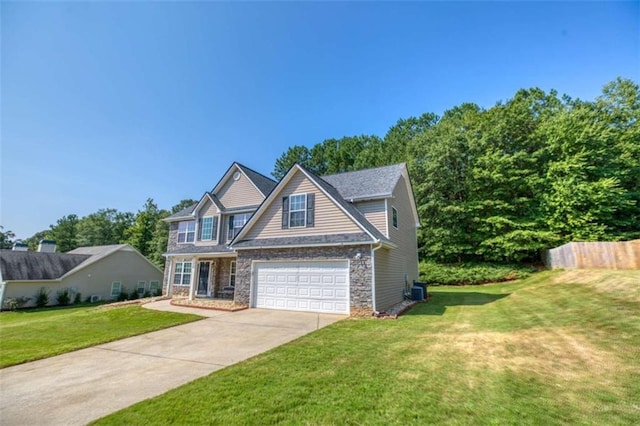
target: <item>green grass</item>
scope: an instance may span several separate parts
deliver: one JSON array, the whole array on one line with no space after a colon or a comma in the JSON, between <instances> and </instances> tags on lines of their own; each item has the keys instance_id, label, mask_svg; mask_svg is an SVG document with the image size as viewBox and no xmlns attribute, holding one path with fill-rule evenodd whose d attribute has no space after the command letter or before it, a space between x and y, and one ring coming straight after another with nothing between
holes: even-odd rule
<instances>
[{"instance_id":1,"label":"green grass","mask_svg":"<svg viewBox=\"0 0 640 426\"><path fill-rule=\"evenodd\" d=\"M580 274L543 272L520 282L470 287L441 287L433 289L433 298L427 303L419 305L397 320L353 319L340 322L268 352L101 419L97 424L293 424L591 424L596 425L637 424L640 414L640 271Z\"/></svg>"},{"instance_id":2,"label":"green grass","mask_svg":"<svg viewBox=\"0 0 640 426\"><path fill-rule=\"evenodd\" d=\"M85 307L37 309L12 312L0 312L0 368L48 357L75 350L188 322L202 318L197 316L155 311L142 308L138 305L132 305L115 308Z\"/></svg>"},{"instance_id":3,"label":"green grass","mask_svg":"<svg viewBox=\"0 0 640 426\"><path fill-rule=\"evenodd\" d=\"M447 264L443 264L432 262L422 261L419 266L420 272L420 280L430 285L472 285L510 281L517 279L522 279L531 275L536 270L534 267L517 264L477 263Z\"/></svg>"}]
</instances>

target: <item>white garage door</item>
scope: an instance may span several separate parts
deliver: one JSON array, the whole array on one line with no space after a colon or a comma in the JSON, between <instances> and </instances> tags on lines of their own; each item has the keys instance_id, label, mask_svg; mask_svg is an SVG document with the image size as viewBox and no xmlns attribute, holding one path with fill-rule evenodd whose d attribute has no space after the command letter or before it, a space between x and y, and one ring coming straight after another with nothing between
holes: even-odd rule
<instances>
[{"instance_id":1,"label":"white garage door","mask_svg":"<svg viewBox=\"0 0 640 426\"><path fill-rule=\"evenodd\" d=\"M348 262L342 261L302 262L256 262L254 270L255 276L255 307L262 308L347 314L349 313L348 269Z\"/></svg>"}]
</instances>

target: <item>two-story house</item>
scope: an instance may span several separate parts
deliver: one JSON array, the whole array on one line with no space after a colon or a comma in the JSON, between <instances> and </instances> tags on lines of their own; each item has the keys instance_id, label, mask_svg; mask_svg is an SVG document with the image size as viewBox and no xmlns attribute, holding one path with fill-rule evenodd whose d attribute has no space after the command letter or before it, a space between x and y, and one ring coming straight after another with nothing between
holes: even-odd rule
<instances>
[{"instance_id":1,"label":"two-story house","mask_svg":"<svg viewBox=\"0 0 640 426\"><path fill-rule=\"evenodd\" d=\"M369 313L384 310L403 300L407 287L418 278L417 229L419 221L407 168L403 164L319 177L299 165L294 165L278 183L238 163L234 163L213 190L206 193L197 204L169 217L170 231L165 272L165 294L184 297L229 297L250 307L349 314Z\"/></svg>"}]
</instances>

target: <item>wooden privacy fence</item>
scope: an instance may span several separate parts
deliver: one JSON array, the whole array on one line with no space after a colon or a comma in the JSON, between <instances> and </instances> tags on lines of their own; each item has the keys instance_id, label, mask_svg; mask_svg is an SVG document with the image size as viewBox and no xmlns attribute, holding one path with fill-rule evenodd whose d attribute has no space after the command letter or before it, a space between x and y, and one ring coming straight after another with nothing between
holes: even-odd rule
<instances>
[{"instance_id":1,"label":"wooden privacy fence","mask_svg":"<svg viewBox=\"0 0 640 426\"><path fill-rule=\"evenodd\" d=\"M572 242L547 251L543 255L543 260L546 266L552 269L564 268L571 269L640 269L640 240L634 240L623 242Z\"/></svg>"}]
</instances>

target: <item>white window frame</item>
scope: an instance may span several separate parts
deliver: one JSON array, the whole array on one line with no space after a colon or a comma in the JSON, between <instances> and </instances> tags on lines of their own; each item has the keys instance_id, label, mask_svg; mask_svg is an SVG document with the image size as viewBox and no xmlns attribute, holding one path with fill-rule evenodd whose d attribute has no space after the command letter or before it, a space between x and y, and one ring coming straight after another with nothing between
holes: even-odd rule
<instances>
[{"instance_id":1,"label":"white window frame","mask_svg":"<svg viewBox=\"0 0 640 426\"><path fill-rule=\"evenodd\" d=\"M398 213L397 209L393 206L392 207L392 213L391 218L392 226L396 229L398 229Z\"/></svg>"},{"instance_id":2,"label":"white window frame","mask_svg":"<svg viewBox=\"0 0 640 426\"><path fill-rule=\"evenodd\" d=\"M305 228L307 225L307 194L306 193L302 194L293 194L289 196L289 213L288 211L289 216L288 221L289 219L289 228ZM302 212L303 220L303 225L292 225L291 221L293 213L299 213ZM303 207L295 210L293 208L293 201L294 197L300 197L304 199Z\"/></svg>"},{"instance_id":3,"label":"white window frame","mask_svg":"<svg viewBox=\"0 0 640 426\"><path fill-rule=\"evenodd\" d=\"M149 290L150 292L155 291L157 292L160 286L160 284L159 280L152 280L150 281L149 282ZM155 287L154 285L155 282Z\"/></svg>"},{"instance_id":4,"label":"white window frame","mask_svg":"<svg viewBox=\"0 0 640 426\"><path fill-rule=\"evenodd\" d=\"M146 286L146 281L144 280L140 280L137 282L137 286L136 289L138 294L140 295L144 294ZM139 290L143 289L142 290L142 291Z\"/></svg>"},{"instance_id":5,"label":"white window frame","mask_svg":"<svg viewBox=\"0 0 640 426\"><path fill-rule=\"evenodd\" d=\"M231 228L227 227L227 241L233 240L238 233L250 219L253 213L237 213L239 214L229 215L229 221L232 215L233 216L234 226L235 227ZM241 226L236 227L236 221L241 215L244 220Z\"/></svg>"},{"instance_id":6,"label":"white window frame","mask_svg":"<svg viewBox=\"0 0 640 426\"><path fill-rule=\"evenodd\" d=\"M121 281L113 281L111 287L111 297L118 297L120 294L122 290L122 285ZM117 289L117 291L113 291L116 289Z\"/></svg>"},{"instance_id":7,"label":"white window frame","mask_svg":"<svg viewBox=\"0 0 640 426\"><path fill-rule=\"evenodd\" d=\"M236 279L237 265L236 261L231 261L230 264L229 284L229 286L234 287L235 287Z\"/></svg>"},{"instance_id":8,"label":"white window frame","mask_svg":"<svg viewBox=\"0 0 640 426\"><path fill-rule=\"evenodd\" d=\"M214 216L204 216L206 217L202 217L202 224L200 232L201 240L202 241L210 241L214 240L213 229L213 222ZM210 220L210 233L208 238L205 238L203 231L205 228L205 220Z\"/></svg>"},{"instance_id":9,"label":"white window frame","mask_svg":"<svg viewBox=\"0 0 640 426\"><path fill-rule=\"evenodd\" d=\"M182 261L176 261L172 281L173 285L180 286L188 286L190 285L193 272L193 261L180 260ZM189 272L185 272L184 266L188 264L189 266ZM176 277L179 276L180 278L176 284ZM186 283L184 281L187 276L189 277Z\"/></svg>"},{"instance_id":10,"label":"white window frame","mask_svg":"<svg viewBox=\"0 0 640 426\"><path fill-rule=\"evenodd\" d=\"M189 244L195 242L196 228L196 223L195 219L190 221L182 221L178 223L178 227L177 242L179 244ZM180 228L184 223L186 227L186 230L181 231ZM184 241L179 241L181 240L180 235L184 235ZM192 238L189 242L189 234L192 234ZM192 230L189 229L191 224L194 226Z\"/></svg>"}]
</instances>

